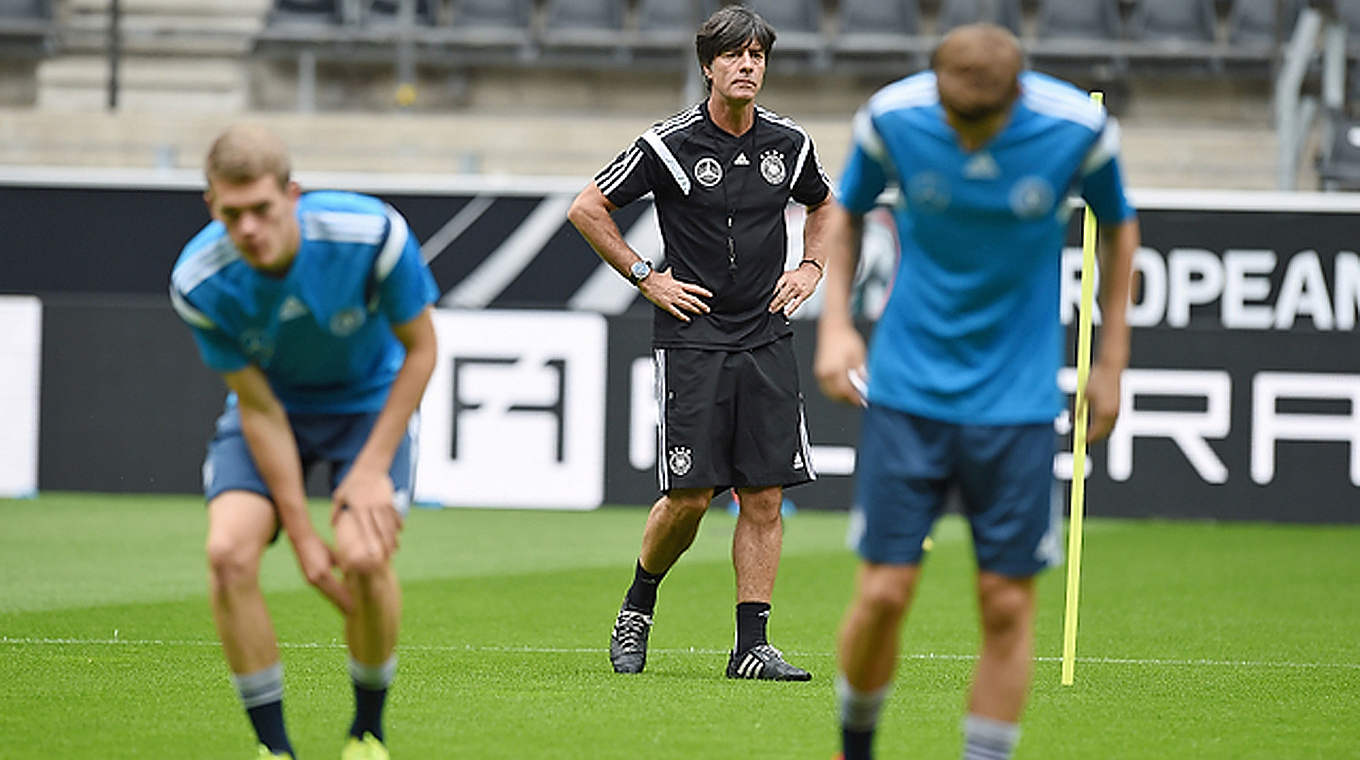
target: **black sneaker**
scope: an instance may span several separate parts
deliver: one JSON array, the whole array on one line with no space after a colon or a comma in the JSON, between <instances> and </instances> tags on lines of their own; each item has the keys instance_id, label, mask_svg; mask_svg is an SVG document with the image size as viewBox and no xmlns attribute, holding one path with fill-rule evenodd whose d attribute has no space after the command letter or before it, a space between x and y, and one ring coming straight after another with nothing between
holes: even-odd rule
<instances>
[{"instance_id":1,"label":"black sneaker","mask_svg":"<svg viewBox=\"0 0 1360 760\"><path fill-rule=\"evenodd\" d=\"M725 674L728 678L785 681L810 681L812 677L810 673L785 661L780 651L767 643L757 645L740 654L733 651L730 655Z\"/></svg>"},{"instance_id":2,"label":"black sneaker","mask_svg":"<svg viewBox=\"0 0 1360 760\"><path fill-rule=\"evenodd\" d=\"M616 673L641 673L645 667L649 632L652 625L652 616L641 612L624 608L619 611L611 634L609 651L611 663Z\"/></svg>"}]
</instances>

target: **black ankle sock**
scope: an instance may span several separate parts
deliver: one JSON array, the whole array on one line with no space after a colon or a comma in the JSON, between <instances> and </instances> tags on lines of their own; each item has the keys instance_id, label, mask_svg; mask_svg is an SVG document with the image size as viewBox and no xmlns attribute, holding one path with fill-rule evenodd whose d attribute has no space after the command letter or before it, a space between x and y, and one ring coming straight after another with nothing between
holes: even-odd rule
<instances>
[{"instance_id":1,"label":"black ankle sock","mask_svg":"<svg viewBox=\"0 0 1360 760\"><path fill-rule=\"evenodd\" d=\"M283 753L294 754L285 729L282 706L282 701L275 701L248 708L247 713L258 738L261 744L265 745L271 752L276 754Z\"/></svg>"},{"instance_id":2,"label":"black ankle sock","mask_svg":"<svg viewBox=\"0 0 1360 760\"><path fill-rule=\"evenodd\" d=\"M873 730L858 731L842 727L842 734L843 760L871 760L871 747L874 734Z\"/></svg>"},{"instance_id":3,"label":"black ankle sock","mask_svg":"<svg viewBox=\"0 0 1360 760\"><path fill-rule=\"evenodd\" d=\"M736 605L736 614L737 636L736 653L743 653L755 646L767 643L766 628L771 608L770 603L758 602L743 602Z\"/></svg>"},{"instance_id":4,"label":"black ankle sock","mask_svg":"<svg viewBox=\"0 0 1360 760\"><path fill-rule=\"evenodd\" d=\"M356 684L354 687L356 708L355 717L349 732L350 736L362 739L363 733L372 733L379 741L383 741L382 716L383 708L387 694L387 689L367 689Z\"/></svg>"},{"instance_id":5,"label":"black ankle sock","mask_svg":"<svg viewBox=\"0 0 1360 760\"><path fill-rule=\"evenodd\" d=\"M656 601L657 588L665 573L653 574L646 571L638 560L635 569L635 576L625 598L625 608L641 612L649 615L653 613Z\"/></svg>"}]
</instances>

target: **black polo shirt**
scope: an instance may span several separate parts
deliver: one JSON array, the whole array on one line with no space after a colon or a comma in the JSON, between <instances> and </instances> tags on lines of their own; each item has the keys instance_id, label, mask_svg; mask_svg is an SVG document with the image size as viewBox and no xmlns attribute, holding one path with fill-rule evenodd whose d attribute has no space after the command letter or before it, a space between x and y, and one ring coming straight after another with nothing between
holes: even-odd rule
<instances>
[{"instance_id":1,"label":"black polo shirt","mask_svg":"<svg viewBox=\"0 0 1360 760\"><path fill-rule=\"evenodd\" d=\"M679 348L747 349L766 344L792 333L786 316L767 312L778 279L784 271L787 243L785 212L790 198L808 206L825 200L831 189L808 134L794 122L757 106L753 126L740 136L731 135L712 122L704 101L654 125L594 177L597 186L613 205L622 207L651 191L655 200L667 265L675 279L699 284L713 293L710 314L694 314L689 324L655 308L653 346Z\"/></svg>"}]
</instances>

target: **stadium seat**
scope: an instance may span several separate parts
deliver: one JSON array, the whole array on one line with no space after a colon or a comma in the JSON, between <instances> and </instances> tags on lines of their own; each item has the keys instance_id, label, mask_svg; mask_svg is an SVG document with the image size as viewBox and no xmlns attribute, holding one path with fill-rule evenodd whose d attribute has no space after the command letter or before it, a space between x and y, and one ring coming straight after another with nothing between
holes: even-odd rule
<instances>
[{"instance_id":1,"label":"stadium seat","mask_svg":"<svg viewBox=\"0 0 1360 760\"><path fill-rule=\"evenodd\" d=\"M545 27L550 30L563 29L575 29L604 30L616 33L622 29L624 8L622 0L547 0Z\"/></svg>"},{"instance_id":2,"label":"stadium seat","mask_svg":"<svg viewBox=\"0 0 1360 760\"><path fill-rule=\"evenodd\" d=\"M53 33L52 20L52 8L50 0L0 0L0 57L30 58L43 56L49 53Z\"/></svg>"},{"instance_id":3,"label":"stadium seat","mask_svg":"<svg viewBox=\"0 0 1360 760\"><path fill-rule=\"evenodd\" d=\"M937 28L941 34L960 25L982 21L995 23L1008 28L1018 36L1021 32L1022 16L1019 0L944 0L937 19Z\"/></svg>"},{"instance_id":4,"label":"stadium seat","mask_svg":"<svg viewBox=\"0 0 1360 760\"><path fill-rule=\"evenodd\" d=\"M1349 41L1348 46L1355 46L1360 40L1360 0L1332 0L1338 18L1347 28L1347 34Z\"/></svg>"},{"instance_id":5,"label":"stadium seat","mask_svg":"<svg viewBox=\"0 0 1360 760\"><path fill-rule=\"evenodd\" d=\"M46 19L51 17L50 3L46 0L0 0L0 18L11 19Z\"/></svg>"},{"instance_id":6,"label":"stadium seat","mask_svg":"<svg viewBox=\"0 0 1360 760\"><path fill-rule=\"evenodd\" d=\"M866 53L888 53L900 51L910 44L910 40L921 33L920 11L916 0L840 0L838 30L834 43L839 51Z\"/></svg>"},{"instance_id":7,"label":"stadium seat","mask_svg":"<svg viewBox=\"0 0 1360 760\"><path fill-rule=\"evenodd\" d=\"M717 8L715 0L637 0L637 26L635 42L646 47L692 47L696 26Z\"/></svg>"},{"instance_id":8,"label":"stadium seat","mask_svg":"<svg viewBox=\"0 0 1360 760\"><path fill-rule=\"evenodd\" d=\"M1134 39L1146 41L1213 42L1216 37L1216 14L1213 0L1139 0L1130 19L1130 36Z\"/></svg>"},{"instance_id":9,"label":"stadium seat","mask_svg":"<svg viewBox=\"0 0 1360 760\"><path fill-rule=\"evenodd\" d=\"M615 55L624 55L623 38L624 9L622 0L547 0L543 37L544 47L594 50Z\"/></svg>"},{"instance_id":10,"label":"stadium seat","mask_svg":"<svg viewBox=\"0 0 1360 760\"><path fill-rule=\"evenodd\" d=\"M436 27L424 38L437 45L447 45L453 50L503 51L520 60L531 60L536 54L531 27L533 0L454 0L448 12L437 12Z\"/></svg>"},{"instance_id":11,"label":"stadium seat","mask_svg":"<svg viewBox=\"0 0 1360 760\"><path fill-rule=\"evenodd\" d=\"M1283 0L1283 27L1277 23L1277 12L1280 0L1234 0L1227 19L1227 35L1229 43L1235 47L1246 46L1259 46L1267 50L1273 50L1279 42L1288 38L1301 9L1300 0Z\"/></svg>"},{"instance_id":12,"label":"stadium seat","mask_svg":"<svg viewBox=\"0 0 1360 760\"><path fill-rule=\"evenodd\" d=\"M533 6L532 0L458 0L453 4L452 26L467 28L528 30Z\"/></svg>"},{"instance_id":13,"label":"stadium seat","mask_svg":"<svg viewBox=\"0 0 1360 760\"><path fill-rule=\"evenodd\" d=\"M821 31L821 8L819 0L746 0L745 4L765 19L777 32L776 49L782 52L796 51L803 52L815 51L825 46Z\"/></svg>"},{"instance_id":14,"label":"stadium seat","mask_svg":"<svg viewBox=\"0 0 1360 760\"><path fill-rule=\"evenodd\" d=\"M841 35L869 35L878 34L901 35L915 35L920 33L920 11L916 0L840 0L839 29Z\"/></svg>"},{"instance_id":15,"label":"stadium seat","mask_svg":"<svg viewBox=\"0 0 1360 760\"><path fill-rule=\"evenodd\" d=\"M392 23L399 17L401 0L371 0L363 16L363 23ZM435 10L431 0L416 0L415 9L415 20L417 24L433 24L435 20Z\"/></svg>"},{"instance_id":16,"label":"stadium seat","mask_svg":"<svg viewBox=\"0 0 1360 760\"><path fill-rule=\"evenodd\" d=\"M338 18L340 12L338 0L276 0L273 8L276 13L302 16Z\"/></svg>"},{"instance_id":17,"label":"stadium seat","mask_svg":"<svg viewBox=\"0 0 1360 760\"><path fill-rule=\"evenodd\" d=\"M1329 117L1329 126L1330 138L1323 147L1318 162L1319 181L1323 190L1352 191L1360 190L1360 120L1351 119L1337 112Z\"/></svg>"},{"instance_id":18,"label":"stadium seat","mask_svg":"<svg viewBox=\"0 0 1360 760\"><path fill-rule=\"evenodd\" d=\"M1119 13L1118 0L1041 0L1038 15L1038 35L1041 39L1098 41L1119 39L1121 35L1121 23Z\"/></svg>"}]
</instances>

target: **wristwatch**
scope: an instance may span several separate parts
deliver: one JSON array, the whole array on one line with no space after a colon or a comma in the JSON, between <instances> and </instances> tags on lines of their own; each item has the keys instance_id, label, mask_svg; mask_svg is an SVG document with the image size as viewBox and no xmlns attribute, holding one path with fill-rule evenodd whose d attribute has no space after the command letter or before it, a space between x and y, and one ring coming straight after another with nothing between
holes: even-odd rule
<instances>
[{"instance_id":1,"label":"wristwatch","mask_svg":"<svg viewBox=\"0 0 1360 760\"><path fill-rule=\"evenodd\" d=\"M628 278L631 284L636 286L644 279L652 273L653 269L651 262L644 259L640 259L632 264L629 269Z\"/></svg>"}]
</instances>

